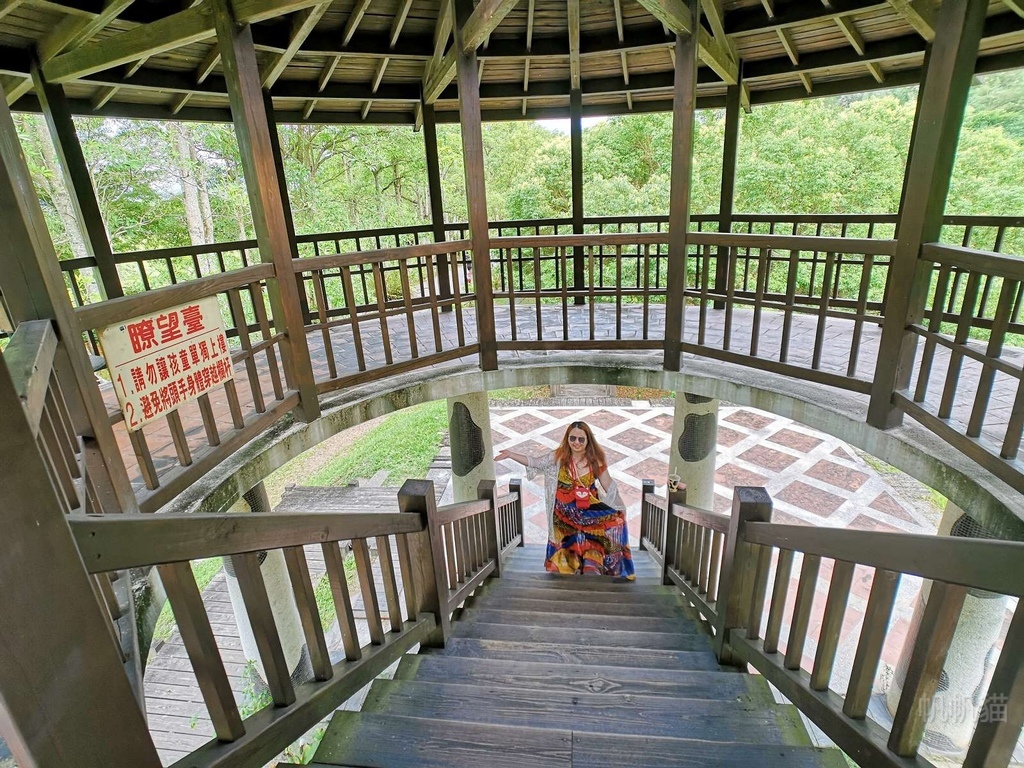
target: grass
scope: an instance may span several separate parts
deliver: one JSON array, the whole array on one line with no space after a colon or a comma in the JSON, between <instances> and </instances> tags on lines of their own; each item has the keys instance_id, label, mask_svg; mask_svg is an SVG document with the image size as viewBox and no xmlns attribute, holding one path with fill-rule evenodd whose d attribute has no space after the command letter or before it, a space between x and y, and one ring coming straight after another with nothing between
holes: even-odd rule
<instances>
[{"instance_id":1,"label":"grass","mask_svg":"<svg viewBox=\"0 0 1024 768\"><path fill-rule=\"evenodd\" d=\"M447 411L445 401L435 401L403 410L388 417L375 429L357 439L345 454L330 461L310 476L307 484L315 486L343 485L360 478L371 477L381 470L387 470L390 484L399 484L407 478L424 477L447 431Z\"/></svg>"},{"instance_id":2,"label":"grass","mask_svg":"<svg viewBox=\"0 0 1024 768\"><path fill-rule=\"evenodd\" d=\"M673 397L673 393L664 390L647 388L630 386L617 386L616 391L617 397L625 399L646 401L663 399Z\"/></svg>"},{"instance_id":3,"label":"grass","mask_svg":"<svg viewBox=\"0 0 1024 768\"><path fill-rule=\"evenodd\" d=\"M201 594L221 569L222 565L222 558L217 557L207 559L192 561L192 571ZM152 642L166 642L170 637L175 627L175 621L169 600L163 606L153 631Z\"/></svg>"},{"instance_id":4,"label":"grass","mask_svg":"<svg viewBox=\"0 0 1024 768\"><path fill-rule=\"evenodd\" d=\"M532 400L539 399L546 399L550 397L550 387L547 385L538 385L488 391L488 399L493 402Z\"/></svg>"}]
</instances>

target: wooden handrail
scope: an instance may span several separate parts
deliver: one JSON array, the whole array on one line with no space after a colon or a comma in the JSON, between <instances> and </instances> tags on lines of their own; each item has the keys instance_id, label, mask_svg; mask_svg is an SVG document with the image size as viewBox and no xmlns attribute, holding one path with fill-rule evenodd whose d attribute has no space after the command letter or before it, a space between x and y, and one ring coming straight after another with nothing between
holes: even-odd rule
<instances>
[{"instance_id":1,"label":"wooden handrail","mask_svg":"<svg viewBox=\"0 0 1024 768\"><path fill-rule=\"evenodd\" d=\"M1024 258L975 249L938 243L928 243L922 246L921 259L974 272L1017 280L1024 280Z\"/></svg>"},{"instance_id":2,"label":"wooden handrail","mask_svg":"<svg viewBox=\"0 0 1024 768\"><path fill-rule=\"evenodd\" d=\"M899 533L890 533L763 523L747 523L742 531L743 538L750 543L783 548L827 558L831 558L1013 596L1024 596L1024 542Z\"/></svg>"},{"instance_id":3,"label":"wooden handrail","mask_svg":"<svg viewBox=\"0 0 1024 768\"><path fill-rule=\"evenodd\" d=\"M15 391L21 400L32 432L37 435L44 409L58 342L52 321L47 320L20 322L7 347L3 351L4 361L10 371Z\"/></svg>"},{"instance_id":4,"label":"wooden handrail","mask_svg":"<svg viewBox=\"0 0 1024 768\"><path fill-rule=\"evenodd\" d=\"M671 512L674 516L683 520L720 533L725 533L729 530L730 516L711 511L679 504L671 504Z\"/></svg>"},{"instance_id":5,"label":"wooden handrail","mask_svg":"<svg viewBox=\"0 0 1024 768\"><path fill-rule=\"evenodd\" d=\"M354 266L428 256L455 253L470 249L470 240L457 240L438 243L427 243L364 251L359 251L302 258L293 261L293 266L296 273L322 270L345 266Z\"/></svg>"},{"instance_id":6,"label":"wooden handrail","mask_svg":"<svg viewBox=\"0 0 1024 768\"><path fill-rule=\"evenodd\" d=\"M88 571L94 573L278 548L416 532L425 530L421 516L414 514L370 512L347 512L343 514L319 513L271 513L72 517L69 522Z\"/></svg>"},{"instance_id":7,"label":"wooden handrail","mask_svg":"<svg viewBox=\"0 0 1024 768\"><path fill-rule=\"evenodd\" d=\"M262 281L275 276L273 264L260 264L148 291L142 293L78 307L75 311L82 330L89 330L103 327L144 314L158 311L191 301Z\"/></svg>"},{"instance_id":8,"label":"wooden handrail","mask_svg":"<svg viewBox=\"0 0 1024 768\"><path fill-rule=\"evenodd\" d=\"M491 504L489 500L477 500L473 501L461 502L437 508L435 520L438 525L443 525L465 519L482 513L487 511L491 508Z\"/></svg>"}]
</instances>

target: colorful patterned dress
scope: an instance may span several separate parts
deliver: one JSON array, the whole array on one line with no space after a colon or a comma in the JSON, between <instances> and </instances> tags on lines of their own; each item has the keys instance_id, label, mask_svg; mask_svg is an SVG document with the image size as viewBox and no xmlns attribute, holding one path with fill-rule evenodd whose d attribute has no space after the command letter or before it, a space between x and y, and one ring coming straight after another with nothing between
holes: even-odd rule
<instances>
[{"instance_id":1,"label":"colorful patterned dress","mask_svg":"<svg viewBox=\"0 0 1024 768\"><path fill-rule=\"evenodd\" d=\"M621 577L632 580L636 577L629 547L627 526L624 512L608 506L599 500L594 476L588 471L579 477L579 483L590 490L590 503L588 508L578 508L575 496L574 480L569 469L564 467L559 469L553 511L553 537L548 543L545 567L547 571L564 574L588 574Z\"/></svg>"}]
</instances>

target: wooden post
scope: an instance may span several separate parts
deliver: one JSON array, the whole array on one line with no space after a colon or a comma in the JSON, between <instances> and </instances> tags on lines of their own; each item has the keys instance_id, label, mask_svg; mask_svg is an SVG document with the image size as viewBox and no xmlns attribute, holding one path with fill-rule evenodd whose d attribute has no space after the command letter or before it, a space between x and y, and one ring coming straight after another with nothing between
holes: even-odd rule
<instances>
[{"instance_id":1,"label":"wooden post","mask_svg":"<svg viewBox=\"0 0 1024 768\"><path fill-rule=\"evenodd\" d=\"M63 170L65 183L70 191L76 217L88 252L96 259L100 291L104 299L120 298L124 294L96 194L82 148L76 132L67 98L62 86L48 83L43 76L38 63L33 63L32 76L43 114Z\"/></svg>"},{"instance_id":2,"label":"wooden post","mask_svg":"<svg viewBox=\"0 0 1024 768\"><path fill-rule=\"evenodd\" d=\"M447 238L445 227L437 138L435 110L433 104L422 103L422 110L426 165L431 218L432 235L435 243L445 242ZM452 290L448 254L438 254L436 258L436 267L438 278L438 294L441 299L452 299ZM441 311L451 312L453 307L446 304Z\"/></svg>"},{"instance_id":3,"label":"wooden post","mask_svg":"<svg viewBox=\"0 0 1024 768\"><path fill-rule=\"evenodd\" d=\"M441 536L441 531L433 526L432 522L437 510L433 482L425 480L407 480L398 493L399 512L420 514L424 525L423 531L407 535L417 600L416 616L426 612L435 615L436 628L425 643L431 647L444 647L449 636L451 627L447 604L448 581L444 563L444 546Z\"/></svg>"},{"instance_id":4,"label":"wooden post","mask_svg":"<svg viewBox=\"0 0 1024 768\"><path fill-rule=\"evenodd\" d=\"M274 162L278 186L280 193L289 244L293 261L299 258L293 213L291 208L283 157L272 99L269 92L264 91L264 101L268 122L269 135ZM296 272L296 285L304 324L311 324L312 320L308 299L301 277L301 273Z\"/></svg>"},{"instance_id":5,"label":"wooden post","mask_svg":"<svg viewBox=\"0 0 1024 768\"><path fill-rule=\"evenodd\" d=\"M476 316L481 366L484 370L497 370L497 358L487 210L477 57L475 50L465 54L463 43L463 29L474 9L472 0L455 0L454 36L457 56L458 90L466 182L469 234L472 245Z\"/></svg>"},{"instance_id":6,"label":"wooden post","mask_svg":"<svg viewBox=\"0 0 1024 768\"><path fill-rule=\"evenodd\" d=\"M750 598L756 573L757 559L752 546L743 540L743 527L748 522L771 522L772 510L772 501L765 488L739 486L734 489L732 512L729 529L723 547L719 595L717 600L718 618L713 645L720 664L740 664L728 645L728 634L732 629L744 626L750 607Z\"/></svg>"},{"instance_id":7,"label":"wooden post","mask_svg":"<svg viewBox=\"0 0 1024 768\"><path fill-rule=\"evenodd\" d=\"M137 512L138 506L83 344L79 343L82 331L70 302L67 291L10 112L4 101L0 100L0 233L0 286L12 321L52 319L56 321L61 339L54 365L76 432L83 437L87 455L98 449L103 461L103 475L93 477L106 481L120 511Z\"/></svg>"},{"instance_id":8,"label":"wooden post","mask_svg":"<svg viewBox=\"0 0 1024 768\"><path fill-rule=\"evenodd\" d=\"M487 538L485 543L487 550L487 557L494 560L495 564L494 576L501 577L501 546L500 535L501 523L498 509L495 503L495 494L496 482L492 480L481 480L478 486L478 498L489 500L491 507L491 512L488 516L485 534Z\"/></svg>"},{"instance_id":9,"label":"wooden post","mask_svg":"<svg viewBox=\"0 0 1024 768\"><path fill-rule=\"evenodd\" d=\"M670 567L675 564L678 569L679 563L672 563L675 549L674 543L682 528L682 521L673 515L672 508L673 504L685 505L687 494L685 485L681 485L674 491L667 491L667 497L665 527L665 536L662 547L663 554L662 573L662 584L670 585L674 584L668 574Z\"/></svg>"},{"instance_id":10,"label":"wooden post","mask_svg":"<svg viewBox=\"0 0 1024 768\"><path fill-rule=\"evenodd\" d=\"M287 336L281 346L286 378L290 387L298 391L300 402L297 411L302 420L311 421L319 417L319 404L305 334L302 310L297 291L285 203L282 198L271 135L271 122L263 96L250 25L237 24L227 0L212 0L212 9L229 98L258 245L263 262L275 265L276 279L267 281L275 327Z\"/></svg>"},{"instance_id":11,"label":"wooden post","mask_svg":"<svg viewBox=\"0 0 1024 768\"><path fill-rule=\"evenodd\" d=\"M727 86L724 142L719 217L719 233L731 233L734 205L737 162L742 84ZM719 246L717 250L717 256L714 280L715 293L722 294L726 292L730 272L728 268L732 253L731 248ZM716 309L723 309L726 304L722 301L715 301L712 307Z\"/></svg>"},{"instance_id":12,"label":"wooden post","mask_svg":"<svg viewBox=\"0 0 1024 768\"><path fill-rule=\"evenodd\" d=\"M646 500L646 495L655 493L655 486L654 481L644 479L642 483L641 508L641 526L639 536L639 550L645 550L644 540L651 537L651 518Z\"/></svg>"},{"instance_id":13,"label":"wooden post","mask_svg":"<svg viewBox=\"0 0 1024 768\"><path fill-rule=\"evenodd\" d=\"M520 538L517 547L525 547L525 523L522 484L522 479L510 479L509 484L509 493L517 495L516 509Z\"/></svg>"},{"instance_id":14,"label":"wooden post","mask_svg":"<svg viewBox=\"0 0 1024 768\"><path fill-rule=\"evenodd\" d=\"M0 486L0 507L3 511L5 538L17 546L7 546L0 561L0 617L0 698L4 703L4 716L0 721L0 731L19 765L69 767L81 765L85 755L95 765L161 766L111 633L110 618L101 607L91 585L36 440L29 425L5 360L0 354L0 421L4 426L4 439L0 443L0 462L4 468L4 479Z\"/></svg>"},{"instance_id":15,"label":"wooden post","mask_svg":"<svg viewBox=\"0 0 1024 768\"><path fill-rule=\"evenodd\" d=\"M907 388L911 376L917 336L907 331L907 326L922 319L933 271L918 262L922 244L939 240L961 126L988 6L984 0L943 3L939 11L935 42L928 49L912 135L896 235L897 244L890 271L883 329L871 393L867 422L876 428L887 429L902 423L903 413L892 405L892 393Z\"/></svg>"},{"instance_id":16,"label":"wooden post","mask_svg":"<svg viewBox=\"0 0 1024 768\"><path fill-rule=\"evenodd\" d=\"M570 130L572 218L573 234L584 234L583 162L582 129L582 93L580 88L572 88L570 94ZM574 301L577 306L585 304L585 298L582 294L585 288L585 255L583 246L573 246L573 290L579 292Z\"/></svg>"},{"instance_id":17,"label":"wooden post","mask_svg":"<svg viewBox=\"0 0 1024 768\"><path fill-rule=\"evenodd\" d=\"M683 338L684 308L692 168L692 153L697 92L698 34L691 34L685 38L676 35L673 104L673 126L670 180L669 237L664 360L664 370L679 371L681 364L681 346ZM700 31L700 4L698 0L688 0L694 32Z\"/></svg>"}]
</instances>

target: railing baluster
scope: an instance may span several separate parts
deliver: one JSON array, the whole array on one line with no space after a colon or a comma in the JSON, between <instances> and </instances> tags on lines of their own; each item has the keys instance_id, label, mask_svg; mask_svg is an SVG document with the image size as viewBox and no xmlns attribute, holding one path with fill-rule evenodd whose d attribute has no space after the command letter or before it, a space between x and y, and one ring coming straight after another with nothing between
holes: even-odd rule
<instances>
[{"instance_id":1,"label":"railing baluster","mask_svg":"<svg viewBox=\"0 0 1024 768\"><path fill-rule=\"evenodd\" d=\"M720 579L720 563L724 540L724 534L718 532L714 532L712 538L712 548L709 566L709 573L707 593L709 603L716 603L718 598L718 587Z\"/></svg>"},{"instance_id":2,"label":"railing baluster","mask_svg":"<svg viewBox=\"0 0 1024 768\"><path fill-rule=\"evenodd\" d=\"M974 310L979 288L979 272L971 272L968 277L961 306L953 347L950 352L950 357L942 397L938 411L939 418L947 420L950 416L960 380L960 374L964 355L962 348L968 340L974 317Z\"/></svg>"},{"instance_id":3,"label":"railing baluster","mask_svg":"<svg viewBox=\"0 0 1024 768\"><path fill-rule=\"evenodd\" d=\"M771 566L772 548L768 546L759 546L755 575L751 592L750 604L747 619L747 638L754 640L759 638L766 594L769 572Z\"/></svg>"},{"instance_id":4,"label":"railing baluster","mask_svg":"<svg viewBox=\"0 0 1024 768\"><path fill-rule=\"evenodd\" d=\"M243 351L248 380L255 410L259 413L263 413L266 409L257 367L253 356L247 321L242 304L240 289L235 288L227 291L230 313L237 332L240 344Z\"/></svg>"},{"instance_id":5,"label":"railing baluster","mask_svg":"<svg viewBox=\"0 0 1024 768\"><path fill-rule=\"evenodd\" d=\"M815 370L820 368L822 354L829 309L829 287L832 277L836 254L830 250L826 255L824 273L822 280L822 288L819 306L811 368Z\"/></svg>"},{"instance_id":6,"label":"railing baluster","mask_svg":"<svg viewBox=\"0 0 1024 768\"><path fill-rule=\"evenodd\" d=\"M333 678L333 671L314 592L311 581L305 554L301 546L283 548L283 553L296 605L304 635L315 679L319 681L324 681Z\"/></svg>"},{"instance_id":7,"label":"railing baluster","mask_svg":"<svg viewBox=\"0 0 1024 768\"><path fill-rule=\"evenodd\" d=\"M402 578L402 583L405 599L407 614L410 621L417 620L418 597L416 591L417 586L413 574L411 553L407 534L396 536L396 541Z\"/></svg>"},{"instance_id":8,"label":"railing baluster","mask_svg":"<svg viewBox=\"0 0 1024 768\"><path fill-rule=\"evenodd\" d=\"M156 567L174 613L175 621L193 669L217 737L222 741L231 742L241 737L245 731L203 601L189 562L177 562Z\"/></svg>"},{"instance_id":9,"label":"railing baluster","mask_svg":"<svg viewBox=\"0 0 1024 768\"><path fill-rule=\"evenodd\" d=\"M1019 285L1018 281L1003 279L1002 285L985 355L987 362L1001 359L1004 342L1008 328L1012 306ZM967 430L967 437L976 438L980 436L991 395L996 372L994 366L984 362L982 366Z\"/></svg>"},{"instance_id":10,"label":"railing baluster","mask_svg":"<svg viewBox=\"0 0 1024 768\"><path fill-rule=\"evenodd\" d=\"M399 590L395 574L394 563L390 545L390 539L386 536L377 536L376 543L378 556L391 629L394 632L401 632L403 627Z\"/></svg>"},{"instance_id":11,"label":"railing baluster","mask_svg":"<svg viewBox=\"0 0 1024 768\"><path fill-rule=\"evenodd\" d=\"M902 691L891 729L888 745L891 751L902 757L912 757L916 754L925 729L929 708L934 695L959 618L967 591L966 587L933 581L923 616L918 627Z\"/></svg>"},{"instance_id":12,"label":"railing baluster","mask_svg":"<svg viewBox=\"0 0 1024 768\"><path fill-rule=\"evenodd\" d=\"M809 686L814 690L824 691L828 689L840 636L854 571L854 563L837 559L834 563L829 592L827 598Z\"/></svg>"},{"instance_id":13,"label":"railing baluster","mask_svg":"<svg viewBox=\"0 0 1024 768\"><path fill-rule=\"evenodd\" d=\"M154 490L160 485L155 466L147 441L142 429L128 432L130 443L137 459L140 471L147 489Z\"/></svg>"},{"instance_id":14,"label":"railing baluster","mask_svg":"<svg viewBox=\"0 0 1024 768\"><path fill-rule=\"evenodd\" d=\"M349 318L358 370L362 372L366 370L366 365L359 324L357 316L357 307L350 267L342 265L340 269L344 298Z\"/></svg>"},{"instance_id":15,"label":"railing baluster","mask_svg":"<svg viewBox=\"0 0 1024 768\"><path fill-rule=\"evenodd\" d=\"M712 543L714 532L711 528L703 528L701 532L701 554L697 581L698 593L707 595L707 591L709 576L708 571L711 555Z\"/></svg>"},{"instance_id":16,"label":"railing baluster","mask_svg":"<svg viewBox=\"0 0 1024 768\"><path fill-rule=\"evenodd\" d=\"M338 376L330 329L328 325L328 305L322 271L315 270L312 274L317 307L317 313L320 325L325 355L327 361L330 379L334 379Z\"/></svg>"},{"instance_id":17,"label":"railing baluster","mask_svg":"<svg viewBox=\"0 0 1024 768\"><path fill-rule=\"evenodd\" d=\"M386 298L383 265L379 262L375 262L371 266L375 289L376 305L381 336L386 365L392 365L393 361L386 305Z\"/></svg>"},{"instance_id":18,"label":"railing baluster","mask_svg":"<svg viewBox=\"0 0 1024 768\"><path fill-rule=\"evenodd\" d=\"M416 360L419 356L414 314L407 260L401 258L398 262L402 289L402 298L407 319L407 326L409 338L411 357Z\"/></svg>"},{"instance_id":19,"label":"railing baluster","mask_svg":"<svg viewBox=\"0 0 1024 768\"><path fill-rule=\"evenodd\" d=\"M771 599L768 619L762 648L766 654L773 654L778 652L778 646L782 623L789 591L789 583L794 557L794 550L780 549L776 564L776 570Z\"/></svg>"},{"instance_id":20,"label":"railing baluster","mask_svg":"<svg viewBox=\"0 0 1024 768\"><path fill-rule=\"evenodd\" d=\"M264 341L270 340L273 335L269 321L264 301L263 286L259 283L253 283L248 286L255 315ZM265 352L272 384L276 399L281 401L284 397L284 392L274 344L265 346Z\"/></svg>"},{"instance_id":21,"label":"railing baluster","mask_svg":"<svg viewBox=\"0 0 1024 768\"><path fill-rule=\"evenodd\" d=\"M845 715L853 719L863 719L866 714L885 640L885 636L892 613L901 577L899 573L882 569L876 569L853 664L843 709Z\"/></svg>"},{"instance_id":22,"label":"railing baluster","mask_svg":"<svg viewBox=\"0 0 1024 768\"><path fill-rule=\"evenodd\" d=\"M384 635L368 546L365 539L353 539L352 544L358 578L362 595L364 610L371 640L374 645L382 645L384 641Z\"/></svg>"},{"instance_id":23,"label":"railing baluster","mask_svg":"<svg viewBox=\"0 0 1024 768\"><path fill-rule=\"evenodd\" d=\"M936 339L941 330L943 319L943 305L945 301L949 284L950 266L943 263L939 269L928 325L928 332L921 355L921 361L918 368L918 379L914 397L914 402L924 402L930 379L937 343Z\"/></svg>"},{"instance_id":24,"label":"railing baluster","mask_svg":"<svg viewBox=\"0 0 1024 768\"><path fill-rule=\"evenodd\" d=\"M816 585L821 559L818 555L805 554L803 559L790 631L787 646L784 665L786 669L795 670L800 669L812 607L816 592Z\"/></svg>"},{"instance_id":25,"label":"railing baluster","mask_svg":"<svg viewBox=\"0 0 1024 768\"><path fill-rule=\"evenodd\" d=\"M265 679L274 702L278 706L287 706L295 702L295 692L277 629L260 567L259 559L255 553L245 553L231 557L238 585L263 667Z\"/></svg>"},{"instance_id":26,"label":"railing baluster","mask_svg":"<svg viewBox=\"0 0 1024 768\"><path fill-rule=\"evenodd\" d=\"M362 655L358 637L358 632L355 624L351 599L343 560L338 542L326 542L321 545L327 573L347 661L354 661L360 659Z\"/></svg>"}]
</instances>

